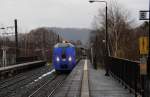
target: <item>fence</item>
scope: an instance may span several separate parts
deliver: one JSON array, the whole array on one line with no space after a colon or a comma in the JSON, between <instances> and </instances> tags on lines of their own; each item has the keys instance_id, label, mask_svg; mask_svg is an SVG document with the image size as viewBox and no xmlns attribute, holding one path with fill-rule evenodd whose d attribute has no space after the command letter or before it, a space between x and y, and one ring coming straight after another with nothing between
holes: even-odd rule
<instances>
[{"instance_id":1,"label":"fence","mask_svg":"<svg viewBox=\"0 0 150 97\"><path fill-rule=\"evenodd\" d=\"M142 95L142 97L150 97L150 81L147 76L144 76L140 75L140 67L138 62L136 62L124 59L111 57L108 57L106 62L108 63L105 63L109 65L109 71L112 75L115 78L125 86L125 88L127 88L131 91L129 92L133 92L135 93L135 97L137 97L137 95Z\"/></svg>"}]
</instances>

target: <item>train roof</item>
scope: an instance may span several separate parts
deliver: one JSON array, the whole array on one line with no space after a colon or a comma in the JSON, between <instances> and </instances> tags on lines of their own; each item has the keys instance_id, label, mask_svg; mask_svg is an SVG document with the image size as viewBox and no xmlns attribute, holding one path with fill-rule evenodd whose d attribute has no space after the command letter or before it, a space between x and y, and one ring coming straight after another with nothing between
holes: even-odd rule
<instances>
[{"instance_id":1,"label":"train roof","mask_svg":"<svg viewBox=\"0 0 150 97\"><path fill-rule=\"evenodd\" d=\"M65 47L75 47L73 44L69 43L57 43L54 47L54 48Z\"/></svg>"}]
</instances>

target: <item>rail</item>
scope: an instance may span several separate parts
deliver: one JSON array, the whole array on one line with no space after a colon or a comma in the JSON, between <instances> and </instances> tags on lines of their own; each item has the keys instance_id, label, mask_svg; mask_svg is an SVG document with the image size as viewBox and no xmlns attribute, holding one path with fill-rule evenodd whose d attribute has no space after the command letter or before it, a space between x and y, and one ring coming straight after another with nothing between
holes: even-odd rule
<instances>
[{"instance_id":1,"label":"rail","mask_svg":"<svg viewBox=\"0 0 150 97\"><path fill-rule=\"evenodd\" d=\"M150 87L148 87L150 84L150 82L147 76L144 76L140 75L140 69L139 62L132 61L125 59L118 58L112 57L108 57L106 62L108 63L105 63L109 65L109 71L114 78L115 78L125 86L126 89L127 87L130 91L131 92L135 93L135 97L139 96L137 95L142 95L142 97L150 97L149 90L150 92Z\"/></svg>"}]
</instances>

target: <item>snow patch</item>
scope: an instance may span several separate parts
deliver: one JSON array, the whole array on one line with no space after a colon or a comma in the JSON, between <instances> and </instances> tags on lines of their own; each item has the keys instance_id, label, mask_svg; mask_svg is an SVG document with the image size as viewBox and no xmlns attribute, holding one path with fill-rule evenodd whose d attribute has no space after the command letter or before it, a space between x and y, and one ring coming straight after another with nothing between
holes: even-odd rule
<instances>
[{"instance_id":1,"label":"snow patch","mask_svg":"<svg viewBox=\"0 0 150 97\"><path fill-rule=\"evenodd\" d=\"M37 79L33 81L35 82L43 78L44 77L49 75L53 73L54 71L55 73L55 69L51 70L51 71L44 74Z\"/></svg>"},{"instance_id":2,"label":"snow patch","mask_svg":"<svg viewBox=\"0 0 150 97\"><path fill-rule=\"evenodd\" d=\"M25 86L28 86L35 83L36 82L42 79L42 78L51 74L56 71L55 70L55 69L52 70L42 75L36 79L32 82Z\"/></svg>"}]
</instances>

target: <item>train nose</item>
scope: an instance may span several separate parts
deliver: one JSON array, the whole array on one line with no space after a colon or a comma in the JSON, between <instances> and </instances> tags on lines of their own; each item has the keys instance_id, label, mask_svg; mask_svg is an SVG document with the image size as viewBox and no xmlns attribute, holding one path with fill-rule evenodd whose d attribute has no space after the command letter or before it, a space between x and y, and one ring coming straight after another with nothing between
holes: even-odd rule
<instances>
[{"instance_id":1,"label":"train nose","mask_svg":"<svg viewBox=\"0 0 150 97\"><path fill-rule=\"evenodd\" d=\"M67 58L66 54L62 54L61 58L62 56L62 61L65 62Z\"/></svg>"}]
</instances>

